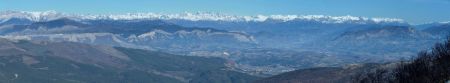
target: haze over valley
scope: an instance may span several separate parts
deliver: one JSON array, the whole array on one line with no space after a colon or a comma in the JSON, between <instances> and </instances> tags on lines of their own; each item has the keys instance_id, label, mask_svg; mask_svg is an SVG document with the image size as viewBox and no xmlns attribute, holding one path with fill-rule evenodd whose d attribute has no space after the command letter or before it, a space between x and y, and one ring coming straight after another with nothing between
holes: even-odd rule
<instances>
[{"instance_id":1,"label":"haze over valley","mask_svg":"<svg viewBox=\"0 0 450 83\"><path fill-rule=\"evenodd\" d=\"M247 4L254 9L244 7L237 9L230 14L229 6L234 6L225 2L217 6L197 8L203 5L189 7L188 11L183 13L150 13L145 9L139 8L153 8L148 6L142 7L137 7L127 4L121 5L131 9L116 8L117 4L111 3L104 5L106 9L102 10L90 3L84 6L99 10L92 13L86 12L92 9L73 9L69 11L69 6L62 6L48 5L49 9L40 7L36 10L29 11L30 5L14 8L10 5L0 6L0 82L5 83L355 83L392 83L433 82L444 83L450 80L448 58L450 27L450 19L445 19L448 12L437 14L430 13L429 17L425 17L420 13L410 13L431 11L424 6L415 10L404 9L401 13L395 10L410 7L412 3L422 2L419 0L395 6L389 5L385 7L373 8L370 4L357 1L353 1L363 8L375 10L371 13L365 13L356 6L347 6L325 3L338 8L323 7L318 4L314 6L303 6L316 1L308 1L295 5L281 1L284 5L276 3L264 9L261 5L245 3L233 5L239 7ZM433 0L436 5L432 7L443 9L447 8L448 1L438 3ZM202 8L214 11L200 12L190 12ZM128 13L122 11L130 11L139 9L143 11ZM323 10L306 12L309 8ZM176 7L183 7L187 5L177 3ZM383 0L373 4L389 3ZM182 11L173 8L166 11ZM154 4L155 9L163 6ZM283 10L275 11L279 7L283 7ZM344 11L341 7L350 8ZM157 12L166 8L159 8ZM106 11L114 13L101 13ZM393 1L396 3L404 1ZM266 10L260 12L255 10ZM54 3L64 3L64 1Z\"/></svg>"}]
</instances>

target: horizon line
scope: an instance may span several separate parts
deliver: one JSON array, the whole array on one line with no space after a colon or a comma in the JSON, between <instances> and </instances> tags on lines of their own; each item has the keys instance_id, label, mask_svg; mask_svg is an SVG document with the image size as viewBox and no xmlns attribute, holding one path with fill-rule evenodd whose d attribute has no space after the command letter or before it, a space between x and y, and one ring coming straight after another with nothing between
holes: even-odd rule
<instances>
[{"instance_id":1,"label":"horizon line","mask_svg":"<svg viewBox=\"0 0 450 83\"><path fill-rule=\"evenodd\" d=\"M187 11L175 13L157 12L138 12L118 13L96 13L98 14L92 13L74 13L62 12L54 10L36 11L15 10L14 10L0 10L1 13L8 12L12 12L31 13L53 13L65 15L77 15L96 16L109 16L126 15L130 15L134 14L139 15L146 14L151 15L149 14L158 15L181 15L186 14L209 15L227 16L243 18L244 17L249 17L258 18L262 16L268 18L280 16L289 18L290 17L298 17L315 16L331 18L336 17L349 17L356 18L373 20L374 19L385 19L393 20L398 22L402 22L413 25L417 25L435 23L450 23L450 21L435 21L416 23L412 23L405 20L403 19L405 18L395 18L377 17L357 16L349 15L351 14L345 15L333 15L313 14L264 14L244 15L240 15L225 13L221 12L203 11L194 11L196 12Z\"/></svg>"}]
</instances>

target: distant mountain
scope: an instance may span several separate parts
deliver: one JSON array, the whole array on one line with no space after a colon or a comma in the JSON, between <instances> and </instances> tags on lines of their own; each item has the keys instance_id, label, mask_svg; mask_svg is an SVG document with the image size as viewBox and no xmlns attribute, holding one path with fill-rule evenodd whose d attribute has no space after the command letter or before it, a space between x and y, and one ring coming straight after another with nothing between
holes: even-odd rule
<instances>
[{"instance_id":1,"label":"distant mountain","mask_svg":"<svg viewBox=\"0 0 450 83\"><path fill-rule=\"evenodd\" d=\"M132 21L132 20L115 21L109 20L99 20L77 21L65 18L44 22L36 22L29 25L15 25L8 28L4 28L0 29L0 32L8 38L19 38L57 41L66 41L87 43L94 44L111 45L115 46L130 47L150 49L171 49L171 48L184 50L186 48L177 48L181 47L236 47L254 44L255 40L251 36L244 33L227 31L208 28L188 28L166 23L161 21L155 20ZM222 42L233 42L235 43L223 44L213 44ZM210 49L208 48L198 48L201 49ZM174 47L167 47L169 46L176 46ZM143 45L145 46L138 46Z\"/></svg>"},{"instance_id":2,"label":"distant mountain","mask_svg":"<svg viewBox=\"0 0 450 83\"><path fill-rule=\"evenodd\" d=\"M344 52L350 50L356 53L358 52L362 55L380 57L385 57L383 59L389 62L389 60L394 61L400 59L405 59L410 58L423 49L427 49L435 43L443 40L434 38L430 33L424 32L416 29L409 26L383 26L385 27L372 28L350 31L345 32L337 37L331 41L325 46L332 48L332 50L343 53Z\"/></svg>"},{"instance_id":3,"label":"distant mountain","mask_svg":"<svg viewBox=\"0 0 450 83\"><path fill-rule=\"evenodd\" d=\"M354 31L348 31L335 38L333 41L336 45L354 46L361 47L371 47L371 45L376 45L381 47L396 46L405 46L403 45L398 45L401 44L409 44L424 43L428 42L429 43L433 43L427 41L435 41L430 33L428 33L420 31L408 26L383 26L385 27L376 28L372 28Z\"/></svg>"},{"instance_id":4,"label":"distant mountain","mask_svg":"<svg viewBox=\"0 0 450 83\"><path fill-rule=\"evenodd\" d=\"M0 23L0 25L25 25L33 23L31 20L20 18L13 18L6 20Z\"/></svg>"},{"instance_id":5,"label":"distant mountain","mask_svg":"<svg viewBox=\"0 0 450 83\"><path fill-rule=\"evenodd\" d=\"M424 31L434 35L434 36L445 39L447 36L448 35L450 35L450 23L441 23L438 25L432 26L423 30Z\"/></svg>"},{"instance_id":6,"label":"distant mountain","mask_svg":"<svg viewBox=\"0 0 450 83\"><path fill-rule=\"evenodd\" d=\"M26 41L13 41L4 39L0 39L0 60L1 64L0 69L0 76L1 82L16 83L16 82L25 83L82 83L121 83L125 82L144 83L158 82L159 83L185 83L189 82L196 83L246 83L259 78L257 77L237 72L225 65L226 61L219 58L206 58L186 56L174 55L166 53L151 51L125 48L93 45L65 42Z\"/></svg>"},{"instance_id":7,"label":"distant mountain","mask_svg":"<svg viewBox=\"0 0 450 83\"><path fill-rule=\"evenodd\" d=\"M385 27L373 28L355 31L350 31L343 33L339 38L338 36L337 40L362 40L373 39L388 38L414 38L418 39L422 38L426 38L431 35L429 35L426 33L421 32L412 28L408 26L383 26ZM348 39L350 38L356 38L354 39ZM388 40L393 40L391 39L385 39ZM398 39L400 40L402 39Z\"/></svg>"},{"instance_id":8,"label":"distant mountain","mask_svg":"<svg viewBox=\"0 0 450 83\"><path fill-rule=\"evenodd\" d=\"M423 30L431 27L438 26L450 23L450 21L446 22L433 22L421 24L414 25L415 28L419 30Z\"/></svg>"}]
</instances>

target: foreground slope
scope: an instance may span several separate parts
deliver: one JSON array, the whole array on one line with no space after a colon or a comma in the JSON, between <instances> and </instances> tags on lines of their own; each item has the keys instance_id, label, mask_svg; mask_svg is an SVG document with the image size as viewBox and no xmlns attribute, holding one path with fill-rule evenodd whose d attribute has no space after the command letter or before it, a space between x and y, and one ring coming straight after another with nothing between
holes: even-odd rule
<instances>
[{"instance_id":1,"label":"foreground slope","mask_svg":"<svg viewBox=\"0 0 450 83\"><path fill-rule=\"evenodd\" d=\"M383 68L388 69L392 68L394 64L381 64L370 63L366 64L356 64L350 65L343 67L322 67L316 68L302 69L284 73L270 77L258 80L253 83L349 83L354 82L354 79L362 74L368 73L376 71L377 68Z\"/></svg>"},{"instance_id":2,"label":"foreground slope","mask_svg":"<svg viewBox=\"0 0 450 83\"><path fill-rule=\"evenodd\" d=\"M184 83L188 82L195 83L239 83L248 82L257 78L256 77L230 70L225 64L225 60L217 58L206 58L182 56L159 52L143 50L124 48L119 47L115 48L107 46L95 46L77 43L61 42L57 43L41 41L13 41L4 39L0 39L0 82L5 83L125 83Z\"/></svg>"}]
</instances>

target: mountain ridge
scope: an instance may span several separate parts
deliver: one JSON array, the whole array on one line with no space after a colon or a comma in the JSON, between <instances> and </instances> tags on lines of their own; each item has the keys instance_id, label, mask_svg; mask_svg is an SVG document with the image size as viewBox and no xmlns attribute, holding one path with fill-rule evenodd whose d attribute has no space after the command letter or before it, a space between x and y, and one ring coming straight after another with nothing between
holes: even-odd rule
<instances>
[{"instance_id":1,"label":"mountain ridge","mask_svg":"<svg viewBox=\"0 0 450 83\"><path fill-rule=\"evenodd\" d=\"M76 20L108 20L106 19L113 20L137 20L141 19L146 20L144 19L151 20L179 20L202 21L226 21L249 22L259 22L278 21L283 22L300 20L309 21L315 21L325 23L361 23L359 24L374 23L376 24L381 23L406 23L402 19L390 18L377 18L357 17L348 15L346 16L337 16L315 15L270 15L266 16L264 15L248 16L244 16L228 15L217 13L205 13L201 12L193 13L169 14L147 13L133 13L113 15L114 14L108 15L76 14L66 14L53 11L35 12L23 11L0 11L0 17L3 21L1 23L9 19L14 18L22 18L37 22L47 21L65 17L70 18Z\"/></svg>"}]
</instances>

